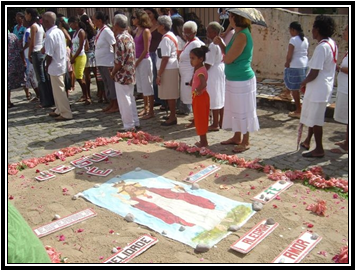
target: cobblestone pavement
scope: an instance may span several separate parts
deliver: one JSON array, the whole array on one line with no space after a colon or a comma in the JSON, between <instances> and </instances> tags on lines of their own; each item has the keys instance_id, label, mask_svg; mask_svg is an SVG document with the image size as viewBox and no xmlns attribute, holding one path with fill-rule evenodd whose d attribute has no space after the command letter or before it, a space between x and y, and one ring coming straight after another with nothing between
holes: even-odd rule
<instances>
[{"instance_id":1,"label":"cobblestone pavement","mask_svg":"<svg viewBox=\"0 0 356 271\"><path fill-rule=\"evenodd\" d=\"M112 137L122 126L119 113L107 114L101 111L105 104L97 103L95 83L91 85L93 104L86 106L81 103L76 103L81 94L80 86L76 82L76 90L70 93L70 100L74 117L72 121L58 122L49 116L50 108L42 109L36 107L39 103L27 101L24 91L20 89L14 90L11 95L11 99L15 106L7 111L8 122L7 131L8 141L8 163L18 162L26 158L39 157L68 146L82 146L85 141L92 140L98 137ZM328 176L348 179L349 167L348 154L331 154L330 149L334 148L334 142L344 139L346 126L335 122L332 118L332 106L328 107L326 122L324 128L323 142L326 155L322 158L305 158L301 156L303 150L297 151L297 132L299 120L288 117L289 110L293 110L293 103L276 99L283 87L281 82L273 80L266 80L258 83L258 107L257 111L260 124L260 131L250 134L251 149L238 155L248 160L261 158L265 164L270 164L281 169L304 169L310 166L321 165ZM186 129L185 125L192 116L178 117L178 125L166 127L160 126L161 119L166 113L155 106L155 118L140 121L142 130L151 134L160 136L166 140L174 140L192 144L199 140L194 128ZM208 139L211 151L230 154L233 146L224 146L219 143L231 137L233 132L221 130L221 131L208 133ZM142 108L142 99L137 102L138 108ZM304 128L303 139L306 135L307 128ZM333 95L331 103L335 100L335 95ZM315 147L313 139L311 148Z\"/></svg>"}]
</instances>

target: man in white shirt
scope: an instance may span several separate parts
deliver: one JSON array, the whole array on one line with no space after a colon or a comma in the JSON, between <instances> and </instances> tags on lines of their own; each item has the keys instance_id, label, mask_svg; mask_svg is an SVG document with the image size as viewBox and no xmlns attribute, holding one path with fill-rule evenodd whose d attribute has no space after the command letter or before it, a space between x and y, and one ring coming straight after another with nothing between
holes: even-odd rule
<instances>
[{"instance_id":1,"label":"man in white shirt","mask_svg":"<svg viewBox=\"0 0 356 271\"><path fill-rule=\"evenodd\" d=\"M64 81L64 77L66 72L67 67L66 54L66 43L64 35L62 31L55 25L56 19L55 13L51 12L46 12L42 17L43 21L43 25L47 31L46 34L45 44L46 64L46 69L51 78L51 83L53 90L53 94L56 108L54 112L49 113L50 116L55 117L55 120L60 121L69 120L73 118L68 98L66 94Z\"/></svg>"}]
</instances>

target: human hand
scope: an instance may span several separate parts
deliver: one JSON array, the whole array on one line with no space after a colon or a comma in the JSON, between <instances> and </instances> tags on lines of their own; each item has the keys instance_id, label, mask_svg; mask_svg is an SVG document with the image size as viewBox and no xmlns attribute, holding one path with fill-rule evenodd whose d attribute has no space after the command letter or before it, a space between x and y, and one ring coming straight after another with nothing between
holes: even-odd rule
<instances>
[{"instance_id":1,"label":"human hand","mask_svg":"<svg viewBox=\"0 0 356 271\"><path fill-rule=\"evenodd\" d=\"M213 39L213 43L217 45L221 45L222 43L222 38L218 36L217 36Z\"/></svg>"}]
</instances>

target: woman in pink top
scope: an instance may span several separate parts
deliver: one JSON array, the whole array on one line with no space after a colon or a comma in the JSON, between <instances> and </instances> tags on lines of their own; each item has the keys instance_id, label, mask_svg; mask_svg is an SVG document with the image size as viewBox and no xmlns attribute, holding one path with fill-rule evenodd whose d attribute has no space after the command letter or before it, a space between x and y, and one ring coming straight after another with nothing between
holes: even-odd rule
<instances>
[{"instance_id":1,"label":"woman in pink top","mask_svg":"<svg viewBox=\"0 0 356 271\"><path fill-rule=\"evenodd\" d=\"M134 38L136 50L136 80L137 92L143 93L144 99L144 107L143 111L139 113L139 116L143 116L142 119L145 120L154 117L154 113L153 109L154 105L153 75L153 68L152 61L149 54L149 50L152 36L150 30L151 22L146 12L141 9L135 10L135 12L131 18L132 18L133 25L137 27L137 30Z\"/></svg>"}]
</instances>

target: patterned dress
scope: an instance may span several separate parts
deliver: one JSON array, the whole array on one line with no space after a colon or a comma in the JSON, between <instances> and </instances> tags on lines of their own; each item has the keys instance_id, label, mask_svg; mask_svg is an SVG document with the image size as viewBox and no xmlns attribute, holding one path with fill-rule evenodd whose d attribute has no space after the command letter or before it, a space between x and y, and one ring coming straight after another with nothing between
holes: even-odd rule
<instances>
[{"instance_id":1,"label":"patterned dress","mask_svg":"<svg viewBox=\"0 0 356 271\"><path fill-rule=\"evenodd\" d=\"M16 35L12 33L8 33L8 71L7 86L8 90L10 90L18 88L24 85L25 81L24 76L25 68L24 63L22 59L20 54L22 50L21 42L19 40Z\"/></svg>"}]
</instances>

